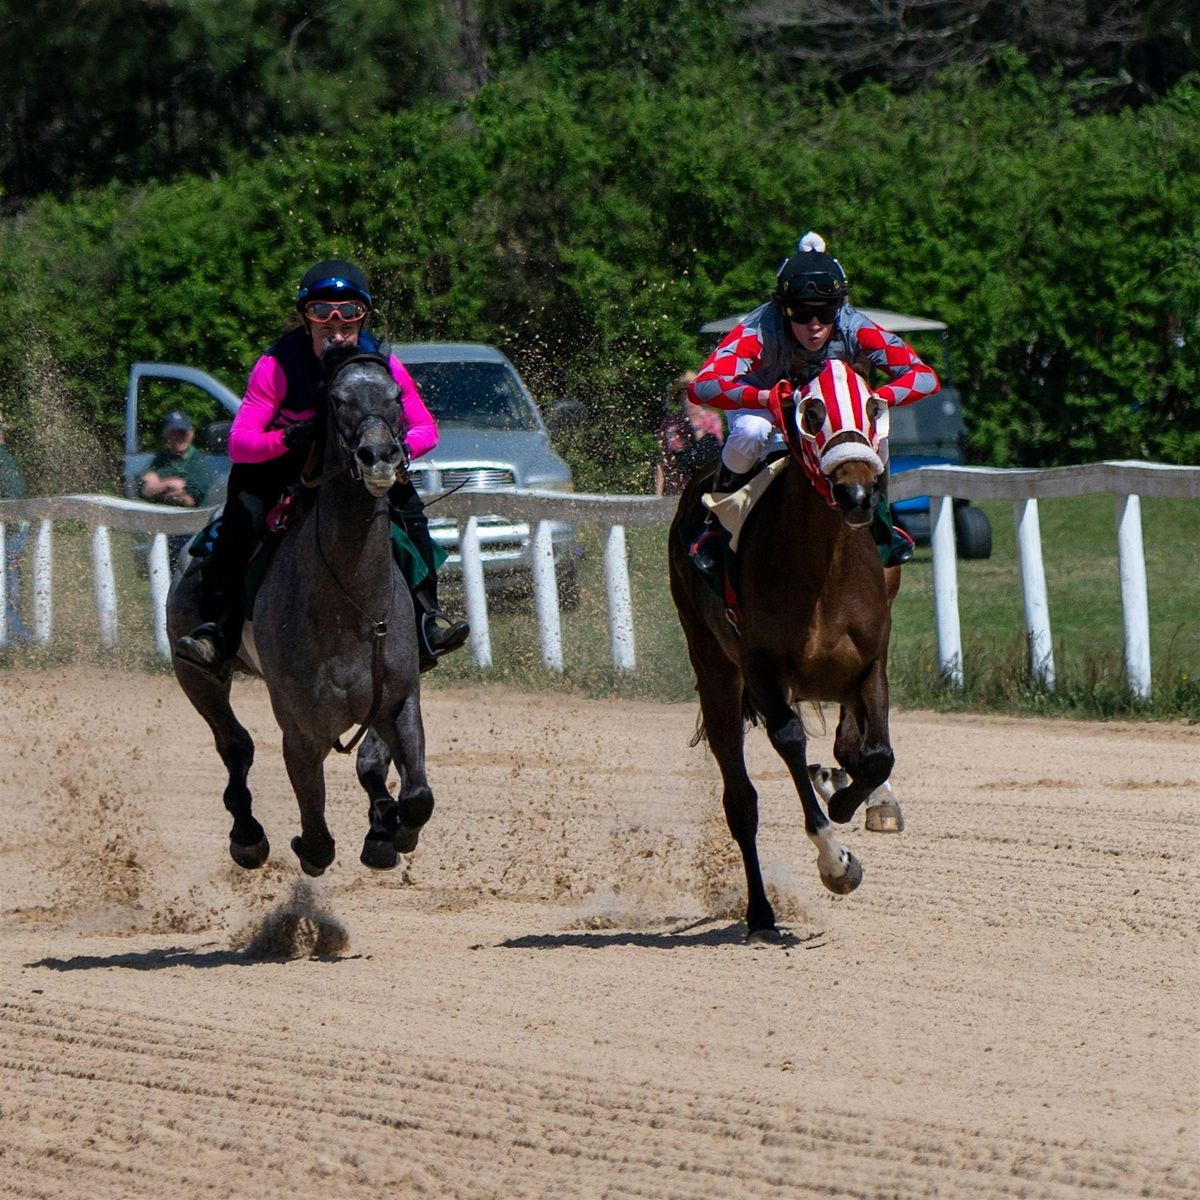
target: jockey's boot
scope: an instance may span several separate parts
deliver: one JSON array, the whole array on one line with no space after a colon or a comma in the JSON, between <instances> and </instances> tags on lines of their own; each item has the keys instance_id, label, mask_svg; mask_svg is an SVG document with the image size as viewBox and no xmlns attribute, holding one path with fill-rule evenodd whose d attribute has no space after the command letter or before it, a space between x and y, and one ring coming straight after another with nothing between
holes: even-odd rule
<instances>
[{"instance_id":1,"label":"jockey's boot","mask_svg":"<svg viewBox=\"0 0 1200 1200\"><path fill-rule=\"evenodd\" d=\"M470 635L470 625L464 620L452 618L441 610L438 602L436 574L431 571L424 581L412 590L416 604L420 656L422 669L432 665L443 655L462 646Z\"/></svg>"},{"instance_id":2,"label":"jockey's boot","mask_svg":"<svg viewBox=\"0 0 1200 1200\"><path fill-rule=\"evenodd\" d=\"M708 509L700 532L689 548L689 554L695 567L705 575L715 576L720 573L722 562L719 522L712 510ZM739 489L749 481L754 471L736 474L722 462L709 487L709 494L730 493Z\"/></svg>"},{"instance_id":3,"label":"jockey's boot","mask_svg":"<svg viewBox=\"0 0 1200 1200\"><path fill-rule=\"evenodd\" d=\"M403 508L393 508L392 515L404 529L427 569L426 577L412 588L417 618L419 651L423 670L434 664L442 655L463 645L469 636L470 628L467 621L453 618L441 610L438 597L437 563L435 558L433 541L428 529L428 520L414 491Z\"/></svg>"},{"instance_id":4,"label":"jockey's boot","mask_svg":"<svg viewBox=\"0 0 1200 1200\"><path fill-rule=\"evenodd\" d=\"M212 549L201 567L200 623L176 643L175 656L222 680L228 675L230 662L240 645L243 620L243 602L240 594L255 535L254 513L245 508L235 514L230 503L214 532Z\"/></svg>"},{"instance_id":5,"label":"jockey's boot","mask_svg":"<svg viewBox=\"0 0 1200 1200\"><path fill-rule=\"evenodd\" d=\"M912 559L914 552L914 541L908 533L894 524L885 492L880 497L871 526L872 535L885 568L899 566Z\"/></svg>"}]
</instances>

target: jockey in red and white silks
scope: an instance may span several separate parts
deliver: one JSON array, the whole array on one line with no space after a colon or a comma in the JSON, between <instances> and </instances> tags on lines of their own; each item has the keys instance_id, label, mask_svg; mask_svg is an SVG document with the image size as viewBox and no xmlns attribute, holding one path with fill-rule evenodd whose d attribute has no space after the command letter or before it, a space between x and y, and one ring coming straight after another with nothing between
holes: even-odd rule
<instances>
[{"instance_id":1,"label":"jockey in red and white silks","mask_svg":"<svg viewBox=\"0 0 1200 1200\"><path fill-rule=\"evenodd\" d=\"M700 369L688 392L694 402L729 411L728 430L721 461L736 476L751 471L764 454L775 427L765 404L773 386L788 378L799 387L813 379L827 360L837 359L862 368L868 363L884 369L891 379L874 392L890 406L912 403L939 389L937 374L899 337L883 329L847 303L841 304L832 323L832 331L819 350L807 350L793 334L793 325L779 302L772 299L745 317L724 339ZM880 455L886 465L886 442Z\"/></svg>"}]
</instances>

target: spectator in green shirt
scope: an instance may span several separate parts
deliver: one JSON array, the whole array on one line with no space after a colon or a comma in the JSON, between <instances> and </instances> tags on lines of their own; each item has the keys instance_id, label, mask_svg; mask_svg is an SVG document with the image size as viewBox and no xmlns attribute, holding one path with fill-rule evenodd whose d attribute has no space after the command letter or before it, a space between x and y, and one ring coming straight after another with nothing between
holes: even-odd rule
<instances>
[{"instance_id":1,"label":"spectator in green shirt","mask_svg":"<svg viewBox=\"0 0 1200 1200\"><path fill-rule=\"evenodd\" d=\"M143 498L155 502L185 507L204 507L209 489L214 481L214 471L210 457L194 447L195 430L190 417L176 409L165 416L162 429L166 448L155 456L141 477L140 491ZM193 535L184 534L168 537L170 566L173 570L180 553Z\"/></svg>"}]
</instances>

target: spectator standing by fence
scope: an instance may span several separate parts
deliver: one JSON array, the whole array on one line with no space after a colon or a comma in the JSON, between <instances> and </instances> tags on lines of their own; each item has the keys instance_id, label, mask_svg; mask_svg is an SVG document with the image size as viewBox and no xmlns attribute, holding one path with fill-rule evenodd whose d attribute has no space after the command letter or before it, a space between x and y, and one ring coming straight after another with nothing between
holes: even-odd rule
<instances>
[{"instance_id":1,"label":"spectator standing by fence","mask_svg":"<svg viewBox=\"0 0 1200 1200\"><path fill-rule=\"evenodd\" d=\"M667 389L664 401L664 413L658 431L659 455L655 470L655 495L660 496L680 493L689 479L699 468L718 461L724 436L720 415L713 410L696 405L688 399L687 390L696 377L694 372L684 372Z\"/></svg>"}]
</instances>

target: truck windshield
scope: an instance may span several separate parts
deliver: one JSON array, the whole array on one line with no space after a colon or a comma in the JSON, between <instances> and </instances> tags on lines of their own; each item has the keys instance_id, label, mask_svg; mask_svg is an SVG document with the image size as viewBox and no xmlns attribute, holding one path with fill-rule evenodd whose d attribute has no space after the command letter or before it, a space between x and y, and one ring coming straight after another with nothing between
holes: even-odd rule
<instances>
[{"instance_id":1,"label":"truck windshield","mask_svg":"<svg viewBox=\"0 0 1200 1200\"><path fill-rule=\"evenodd\" d=\"M533 432L538 426L529 402L505 364L497 362L442 361L405 363L406 368L412 376L426 405L439 423L465 425L480 429Z\"/></svg>"}]
</instances>

